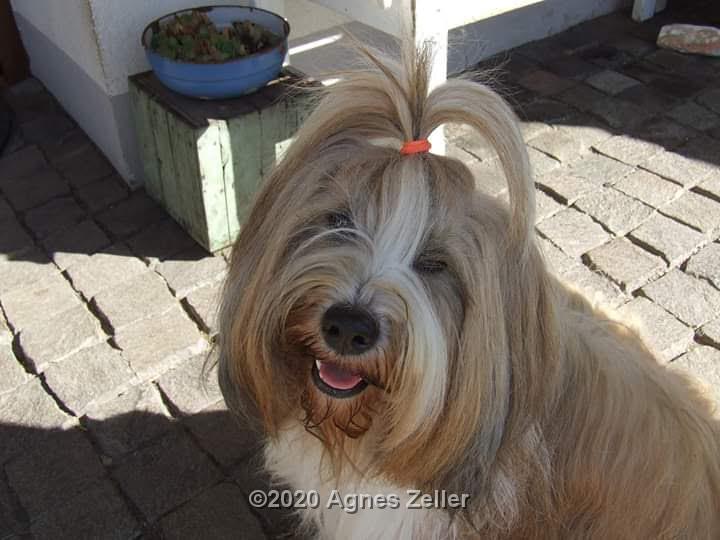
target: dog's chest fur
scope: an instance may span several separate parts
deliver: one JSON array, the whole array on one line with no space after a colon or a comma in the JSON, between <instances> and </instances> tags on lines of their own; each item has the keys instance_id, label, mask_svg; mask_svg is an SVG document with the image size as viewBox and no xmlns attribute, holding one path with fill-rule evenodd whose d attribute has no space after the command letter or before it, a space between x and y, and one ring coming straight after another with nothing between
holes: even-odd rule
<instances>
[{"instance_id":1,"label":"dog's chest fur","mask_svg":"<svg viewBox=\"0 0 720 540\"><path fill-rule=\"evenodd\" d=\"M319 493L319 504L317 508L301 510L300 517L305 524L312 523L318 531L318 538L325 540L343 539L362 540L391 538L399 540L446 539L451 540L458 537L457 532L444 512L434 509L407 508L411 496L405 488L382 483L376 480L368 481L349 471L343 472L343 477L339 480L328 471L329 461L327 456L323 456L321 443L301 426L297 425L283 430L278 440L268 444L265 450L266 468L277 480L288 484L292 489L307 493L313 490ZM396 493L400 499L398 507L367 509L367 502L357 501L358 509L354 512L350 511L353 496L382 496ZM349 497L348 504L339 504L344 497Z\"/></svg>"}]
</instances>

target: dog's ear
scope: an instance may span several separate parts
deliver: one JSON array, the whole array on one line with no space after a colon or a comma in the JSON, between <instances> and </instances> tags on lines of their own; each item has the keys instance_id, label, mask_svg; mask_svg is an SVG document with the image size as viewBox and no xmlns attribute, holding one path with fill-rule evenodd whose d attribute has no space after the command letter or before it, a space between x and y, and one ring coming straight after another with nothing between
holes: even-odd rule
<instances>
[{"instance_id":1,"label":"dog's ear","mask_svg":"<svg viewBox=\"0 0 720 540\"><path fill-rule=\"evenodd\" d=\"M280 307L272 294L281 270L285 244L292 226L293 196L298 180L291 173L294 162L279 165L264 183L233 247L231 262L221 298L217 344L219 355L219 380L224 397L231 411L243 417L245 421L269 434L276 433L278 419L282 417L282 410L290 410L277 390L280 374L272 361L272 346L277 340L282 322Z\"/></svg>"}]
</instances>

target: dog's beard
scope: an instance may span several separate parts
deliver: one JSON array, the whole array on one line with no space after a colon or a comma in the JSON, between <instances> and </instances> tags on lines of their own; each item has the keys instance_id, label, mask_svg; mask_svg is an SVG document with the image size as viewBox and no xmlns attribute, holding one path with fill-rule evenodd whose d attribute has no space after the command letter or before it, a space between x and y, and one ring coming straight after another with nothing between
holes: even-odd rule
<instances>
[{"instance_id":1,"label":"dog's beard","mask_svg":"<svg viewBox=\"0 0 720 540\"><path fill-rule=\"evenodd\" d=\"M287 289L294 292L292 304L284 321L278 357L294 396L302 411L305 427L335 451L343 447L346 438L357 439L370 430L376 418L381 418L393 407L397 407L394 400L412 378L418 383L443 385L444 373L427 380L413 355L424 351L433 357L432 364L438 368L447 362L447 351L442 346L446 341L435 314L435 307L423 288L402 296L396 291L419 285L417 281L409 280L400 273L393 278L388 274L382 280L374 279L368 270L362 246L345 235L346 246L340 248L333 242L317 241L304 257L296 251L290 258L292 267L285 275L299 276L297 280L284 280ZM322 317L331 305L358 303L373 316L378 326L377 343L360 354L343 354L329 346L322 334ZM424 390L433 395L442 394L442 387ZM431 322L420 327L419 320L423 318ZM316 270L319 258L324 261L320 270ZM378 426L381 431L383 422L377 422Z\"/></svg>"}]
</instances>

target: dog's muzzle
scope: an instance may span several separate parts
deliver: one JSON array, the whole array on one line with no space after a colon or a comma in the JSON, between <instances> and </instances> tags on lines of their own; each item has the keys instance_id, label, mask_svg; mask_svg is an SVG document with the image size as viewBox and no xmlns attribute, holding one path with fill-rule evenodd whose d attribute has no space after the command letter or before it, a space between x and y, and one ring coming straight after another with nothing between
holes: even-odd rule
<instances>
[{"instance_id":1,"label":"dog's muzzle","mask_svg":"<svg viewBox=\"0 0 720 540\"><path fill-rule=\"evenodd\" d=\"M346 304L337 304L330 307L323 316L321 323L322 334L326 344L331 350L342 357L349 358L361 355L374 348L377 343L380 331L379 326L374 316L364 308ZM354 396L366 388L368 383L361 374L334 363L316 360L312 368L313 380L317 387L326 394L336 398L345 398Z\"/></svg>"}]
</instances>

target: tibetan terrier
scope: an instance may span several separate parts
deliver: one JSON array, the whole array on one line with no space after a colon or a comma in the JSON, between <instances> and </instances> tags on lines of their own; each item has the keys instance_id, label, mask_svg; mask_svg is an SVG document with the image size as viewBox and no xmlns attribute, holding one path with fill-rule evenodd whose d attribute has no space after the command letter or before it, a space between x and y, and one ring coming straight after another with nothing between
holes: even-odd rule
<instances>
[{"instance_id":1,"label":"tibetan terrier","mask_svg":"<svg viewBox=\"0 0 720 540\"><path fill-rule=\"evenodd\" d=\"M711 404L688 380L660 364L635 332L551 276L538 248L534 228L534 187L526 150L512 109L486 85L456 78L430 90L428 47L405 51L400 62L364 49L368 67L343 76L324 96L262 188L234 247L220 312L220 382L229 408L253 422L266 435L265 466L274 477L295 489L318 494L320 502L302 511L303 522L324 539L720 539L720 429ZM455 159L428 152L430 133L447 123L468 125L495 148L508 184L509 205L480 191L467 167ZM365 497L356 512L331 501L339 496ZM419 497L430 504L411 505Z\"/></svg>"}]
</instances>

